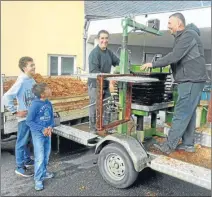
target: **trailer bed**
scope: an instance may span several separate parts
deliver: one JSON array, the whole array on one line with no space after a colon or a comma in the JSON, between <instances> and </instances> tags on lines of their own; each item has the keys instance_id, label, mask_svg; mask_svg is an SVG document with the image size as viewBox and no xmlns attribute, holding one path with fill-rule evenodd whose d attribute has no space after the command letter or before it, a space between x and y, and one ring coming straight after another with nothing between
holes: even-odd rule
<instances>
[{"instance_id":1,"label":"trailer bed","mask_svg":"<svg viewBox=\"0 0 212 197\"><path fill-rule=\"evenodd\" d=\"M205 147L195 143L196 153L190 153L183 151L177 151L173 152L167 156L156 149L153 145L156 141L160 143L165 141L165 138L157 137L155 136L150 140L151 142L145 144L145 148L152 159L148 166L154 170L171 176L182 180L205 188L211 190L211 147Z\"/></svg>"},{"instance_id":2,"label":"trailer bed","mask_svg":"<svg viewBox=\"0 0 212 197\"><path fill-rule=\"evenodd\" d=\"M155 155L155 157L148 165L150 168L157 171L171 176L179 179L196 185L205 188L209 190L211 190L211 169L209 169L195 165L185 162L162 155Z\"/></svg>"}]
</instances>

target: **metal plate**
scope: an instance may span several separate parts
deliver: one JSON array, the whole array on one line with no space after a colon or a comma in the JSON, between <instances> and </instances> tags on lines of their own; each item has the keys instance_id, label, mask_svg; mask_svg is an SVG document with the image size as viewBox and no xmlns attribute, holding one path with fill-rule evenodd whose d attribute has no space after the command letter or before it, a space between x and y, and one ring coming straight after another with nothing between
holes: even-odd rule
<instances>
[{"instance_id":1,"label":"metal plate","mask_svg":"<svg viewBox=\"0 0 212 197\"><path fill-rule=\"evenodd\" d=\"M95 143L91 143L91 142L96 140L100 137L99 136L82 130L80 130L76 128L70 126L60 125L61 126L54 127L53 133L54 133L67 139L69 139L81 144L85 145L86 146L95 146L97 142Z\"/></svg>"},{"instance_id":2,"label":"metal plate","mask_svg":"<svg viewBox=\"0 0 212 197\"><path fill-rule=\"evenodd\" d=\"M108 73L88 73L84 74L74 74L69 76L76 77L90 78L97 78L98 75L111 75Z\"/></svg>"},{"instance_id":3,"label":"metal plate","mask_svg":"<svg viewBox=\"0 0 212 197\"><path fill-rule=\"evenodd\" d=\"M138 83L153 82L157 82L160 80L156 78L146 77L131 76L117 77L119 76L115 77L106 78L106 80L112 81L115 80L113 81L125 82Z\"/></svg>"},{"instance_id":4,"label":"metal plate","mask_svg":"<svg viewBox=\"0 0 212 197\"><path fill-rule=\"evenodd\" d=\"M133 103L131 106L132 109L136 110L140 110L148 112L159 110L171 107L175 106L174 105L174 101L169 102L157 103L151 106L138 105L138 104Z\"/></svg>"},{"instance_id":5,"label":"metal plate","mask_svg":"<svg viewBox=\"0 0 212 197\"><path fill-rule=\"evenodd\" d=\"M174 159L164 156L158 156L157 158L153 159L149 165L149 167L157 171L164 173L182 180L205 188L211 190L211 170L191 164Z\"/></svg>"},{"instance_id":6,"label":"metal plate","mask_svg":"<svg viewBox=\"0 0 212 197\"><path fill-rule=\"evenodd\" d=\"M155 78L139 76L115 76L114 78L114 75L115 74L103 73L89 73L91 74L87 73L89 74L75 74L70 76L77 77L83 77L92 78L96 79L99 75L109 75L113 76L113 77L109 77L104 79L110 81L116 80L114 81L127 82L137 83L150 82L156 82L160 80L156 78Z\"/></svg>"}]
</instances>

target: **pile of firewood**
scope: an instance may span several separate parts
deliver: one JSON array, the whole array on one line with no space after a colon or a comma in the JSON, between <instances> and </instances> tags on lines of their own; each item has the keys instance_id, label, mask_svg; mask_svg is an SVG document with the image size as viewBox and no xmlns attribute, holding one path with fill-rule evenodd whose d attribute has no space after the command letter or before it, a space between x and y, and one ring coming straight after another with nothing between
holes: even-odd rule
<instances>
[{"instance_id":1,"label":"pile of firewood","mask_svg":"<svg viewBox=\"0 0 212 197\"><path fill-rule=\"evenodd\" d=\"M43 82L48 84L52 91L52 97L64 97L69 96L73 97L83 95L87 95L88 90L87 88L87 84L79 79L71 77L63 76L47 77L43 77L39 74L35 74L33 78L34 78L37 83ZM8 80L4 82L4 92L8 91L8 90L15 82L15 80Z\"/></svg>"}]
</instances>

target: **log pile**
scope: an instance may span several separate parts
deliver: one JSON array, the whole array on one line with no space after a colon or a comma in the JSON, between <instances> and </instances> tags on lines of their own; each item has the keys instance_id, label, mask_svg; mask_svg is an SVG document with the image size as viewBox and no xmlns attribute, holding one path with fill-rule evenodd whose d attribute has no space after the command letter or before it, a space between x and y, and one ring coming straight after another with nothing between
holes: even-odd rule
<instances>
[{"instance_id":1,"label":"log pile","mask_svg":"<svg viewBox=\"0 0 212 197\"><path fill-rule=\"evenodd\" d=\"M34 78L37 83L42 83L40 82L47 83L48 85L52 91L52 97L65 97L69 96L74 97L76 96L87 95L87 84L79 79L74 78L72 77L68 77L64 76L64 77L59 76L51 77L43 77L39 74L35 74L33 78ZM16 80L14 79L8 79L4 81L3 90L4 88L4 93L9 90Z\"/></svg>"},{"instance_id":2,"label":"log pile","mask_svg":"<svg viewBox=\"0 0 212 197\"><path fill-rule=\"evenodd\" d=\"M87 89L87 84L78 79L69 77L49 77L45 78L43 77L39 74L35 74L34 78L37 83L43 82L48 84L48 85L52 91L52 97L64 97L69 96L73 97L77 96L86 95L88 90Z\"/></svg>"},{"instance_id":3,"label":"log pile","mask_svg":"<svg viewBox=\"0 0 212 197\"><path fill-rule=\"evenodd\" d=\"M47 83L50 88L52 91L52 96L50 99L53 105L54 109L54 111L60 112L76 110L80 109L85 106L89 104L88 93L87 84L81 80L70 76L53 76L44 77L39 74L35 74L33 78L34 78L37 83ZM10 77L6 77L3 83L3 87L4 93L8 91L12 86L15 82L17 77L15 78ZM16 105L16 100L15 103Z\"/></svg>"}]
</instances>

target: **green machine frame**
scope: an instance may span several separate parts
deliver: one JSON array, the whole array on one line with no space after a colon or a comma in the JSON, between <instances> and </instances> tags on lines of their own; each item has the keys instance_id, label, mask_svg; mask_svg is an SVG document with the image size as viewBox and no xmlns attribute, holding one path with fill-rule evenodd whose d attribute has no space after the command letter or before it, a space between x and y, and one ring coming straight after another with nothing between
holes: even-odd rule
<instances>
[{"instance_id":1,"label":"green machine frame","mask_svg":"<svg viewBox=\"0 0 212 197\"><path fill-rule=\"evenodd\" d=\"M121 74L128 74L131 72L130 71L139 73L140 72L146 72L140 70L140 65L133 65L129 66L129 56L127 46L128 42L129 28L133 28L135 30L140 30L157 36L161 36L162 32L156 29L140 24L136 22L130 18L126 18L122 20L122 25L123 31L122 35L123 37L122 41L122 45L120 57L120 65L115 69ZM146 137L154 135L164 136L161 132L157 132L156 129L156 121L157 113L156 111L151 113L152 120L151 125L151 129L147 130L144 133L143 124L143 117L149 115L149 112L144 110L134 110L134 108L131 112L138 117L138 122L137 120L138 125L136 129L138 131L142 131L142 135ZM123 82L119 84L119 100L120 106L122 110L119 115L119 119L122 119L124 112L125 114L126 106L126 105L127 83ZM118 133L125 134L127 134L127 123L125 123L118 126ZM168 66L163 69L163 70L159 68L152 69L151 72L153 72L157 73L162 71L164 73L169 73L169 66ZM169 106L170 108L174 106L174 102L170 105ZM170 118L170 113L169 116Z\"/></svg>"}]
</instances>

